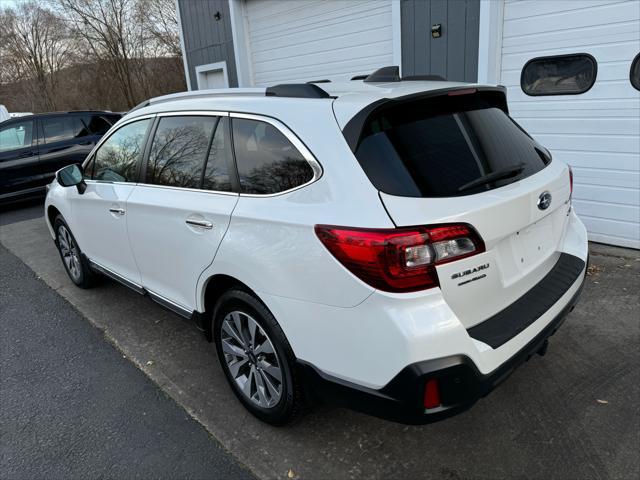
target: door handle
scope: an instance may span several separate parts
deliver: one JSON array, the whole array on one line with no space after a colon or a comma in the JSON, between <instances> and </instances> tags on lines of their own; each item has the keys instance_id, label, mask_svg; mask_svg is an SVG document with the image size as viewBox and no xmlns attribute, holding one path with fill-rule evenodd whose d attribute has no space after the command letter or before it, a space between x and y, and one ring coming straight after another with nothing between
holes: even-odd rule
<instances>
[{"instance_id":1,"label":"door handle","mask_svg":"<svg viewBox=\"0 0 640 480\"><path fill-rule=\"evenodd\" d=\"M112 213L120 215L124 215L125 214L125 210L122 208L112 207L108 209Z\"/></svg>"},{"instance_id":2,"label":"door handle","mask_svg":"<svg viewBox=\"0 0 640 480\"><path fill-rule=\"evenodd\" d=\"M212 229L213 227L213 223L209 221L203 220L198 220L188 219L185 221L188 225L201 227L205 229Z\"/></svg>"}]
</instances>

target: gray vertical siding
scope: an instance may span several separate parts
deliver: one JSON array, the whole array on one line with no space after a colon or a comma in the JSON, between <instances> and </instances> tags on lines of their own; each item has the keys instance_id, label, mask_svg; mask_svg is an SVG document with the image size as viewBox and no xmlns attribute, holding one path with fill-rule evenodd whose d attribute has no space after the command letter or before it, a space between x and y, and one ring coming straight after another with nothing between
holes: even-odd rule
<instances>
[{"instance_id":1,"label":"gray vertical siding","mask_svg":"<svg viewBox=\"0 0 640 480\"><path fill-rule=\"evenodd\" d=\"M403 75L433 74L442 76L448 80L477 82L480 0L401 0L402 42L402 59ZM431 37L431 25L442 23L442 37L435 39Z\"/></svg>"},{"instance_id":2,"label":"gray vertical siding","mask_svg":"<svg viewBox=\"0 0 640 480\"><path fill-rule=\"evenodd\" d=\"M197 89L197 77L195 71L196 66L222 61L226 61L229 84L232 88L238 86L228 0L178 0L184 39L186 58L190 77L191 89ZM218 22L214 17L216 12L220 12L221 18Z\"/></svg>"}]
</instances>

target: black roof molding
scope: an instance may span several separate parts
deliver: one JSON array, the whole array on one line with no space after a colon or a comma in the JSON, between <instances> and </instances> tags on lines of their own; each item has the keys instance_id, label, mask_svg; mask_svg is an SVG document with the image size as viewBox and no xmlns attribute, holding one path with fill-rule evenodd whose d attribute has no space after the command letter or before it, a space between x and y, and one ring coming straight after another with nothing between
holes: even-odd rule
<instances>
[{"instance_id":1,"label":"black roof molding","mask_svg":"<svg viewBox=\"0 0 640 480\"><path fill-rule=\"evenodd\" d=\"M288 97L297 98L314 98L318 99L323 98L331 98L327 92L313 83L303 83L301 84L282 84L269 87L265 91L266 96Z\"/></svg>"},{"instance_id":2,"label":"black roof molding","mask_svg":"<svg viewBox=\"0 0 640 480\"><path fill-rule=\"evenodd\" d=\"M305 82L308 84L327 83L331 83L331 80L327 79L322 79L320 80L315 80Z\"/></svg>"},{"instance_id":3,"label":"black roof molding","mask_svg":"<svg viewBox=\"0 0 640 480\"><path fill-rule=\"evenodd\" d=\"M399 70L399 66L387 66L376 70L364 79L364 82L397 82L401 81Z\"/></svg>"},{"instance_id":4,"label":"black roof molding","mask_svg":"<svg viewBox=\"0 0 640 480\"><path fill-rule=\"evenodd\" d=\"M360 80L364 80L370 75L366 74L362 74L364 75L357 75L351 78L350 80L353 81Z\"/></svg>"},{"instance_id":5,"label":"black roof molding","mask_svg":"<svg viewBox=\"0 0 640 480\"><path fill-rule=\"evenodd\" d=\"M414 75L410 76L402 77L402 81L421 81L423 80L428 81L445 81L447 80L443 77L439 75Z\"/></svg>"}]
</instances>

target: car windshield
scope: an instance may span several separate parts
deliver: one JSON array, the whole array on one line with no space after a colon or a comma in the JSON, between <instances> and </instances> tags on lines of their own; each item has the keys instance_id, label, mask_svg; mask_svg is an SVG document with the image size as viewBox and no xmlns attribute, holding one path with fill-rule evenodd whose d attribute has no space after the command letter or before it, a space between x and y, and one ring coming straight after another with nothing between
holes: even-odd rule
<instances>
[{"instance_id":1,"label":"car windshield","mask_svg":"<svg viewBox=\"0 0 640 480\"><path fill-rule=\"evenodd\" d=\"M373 113L365 125L355 155L374 186L381 191L392 195L415 197L447 197L474 194L509 184L537 173L550 162L550 155L501 109L477 94L472 95L444 96L397 104Z\"/></svg>"}]
</instances>

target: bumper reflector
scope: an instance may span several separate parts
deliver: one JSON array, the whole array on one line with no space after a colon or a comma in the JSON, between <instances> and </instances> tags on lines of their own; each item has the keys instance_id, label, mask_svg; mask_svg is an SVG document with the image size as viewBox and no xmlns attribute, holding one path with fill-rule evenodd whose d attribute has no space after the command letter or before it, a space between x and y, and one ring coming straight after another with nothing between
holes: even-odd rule
<instances>
[{"instance_id":1,"label":"bumper reflector","mask_svg":"<svg viewBox=\"0 0 640 480\"><path fill-rule=\"evenodd\" d=\"M425 385L424 396L424 409L432 409L440 406L441 405L439 389L439 384L437 379L428 379Z\"/></svg>"}]
</instances>

